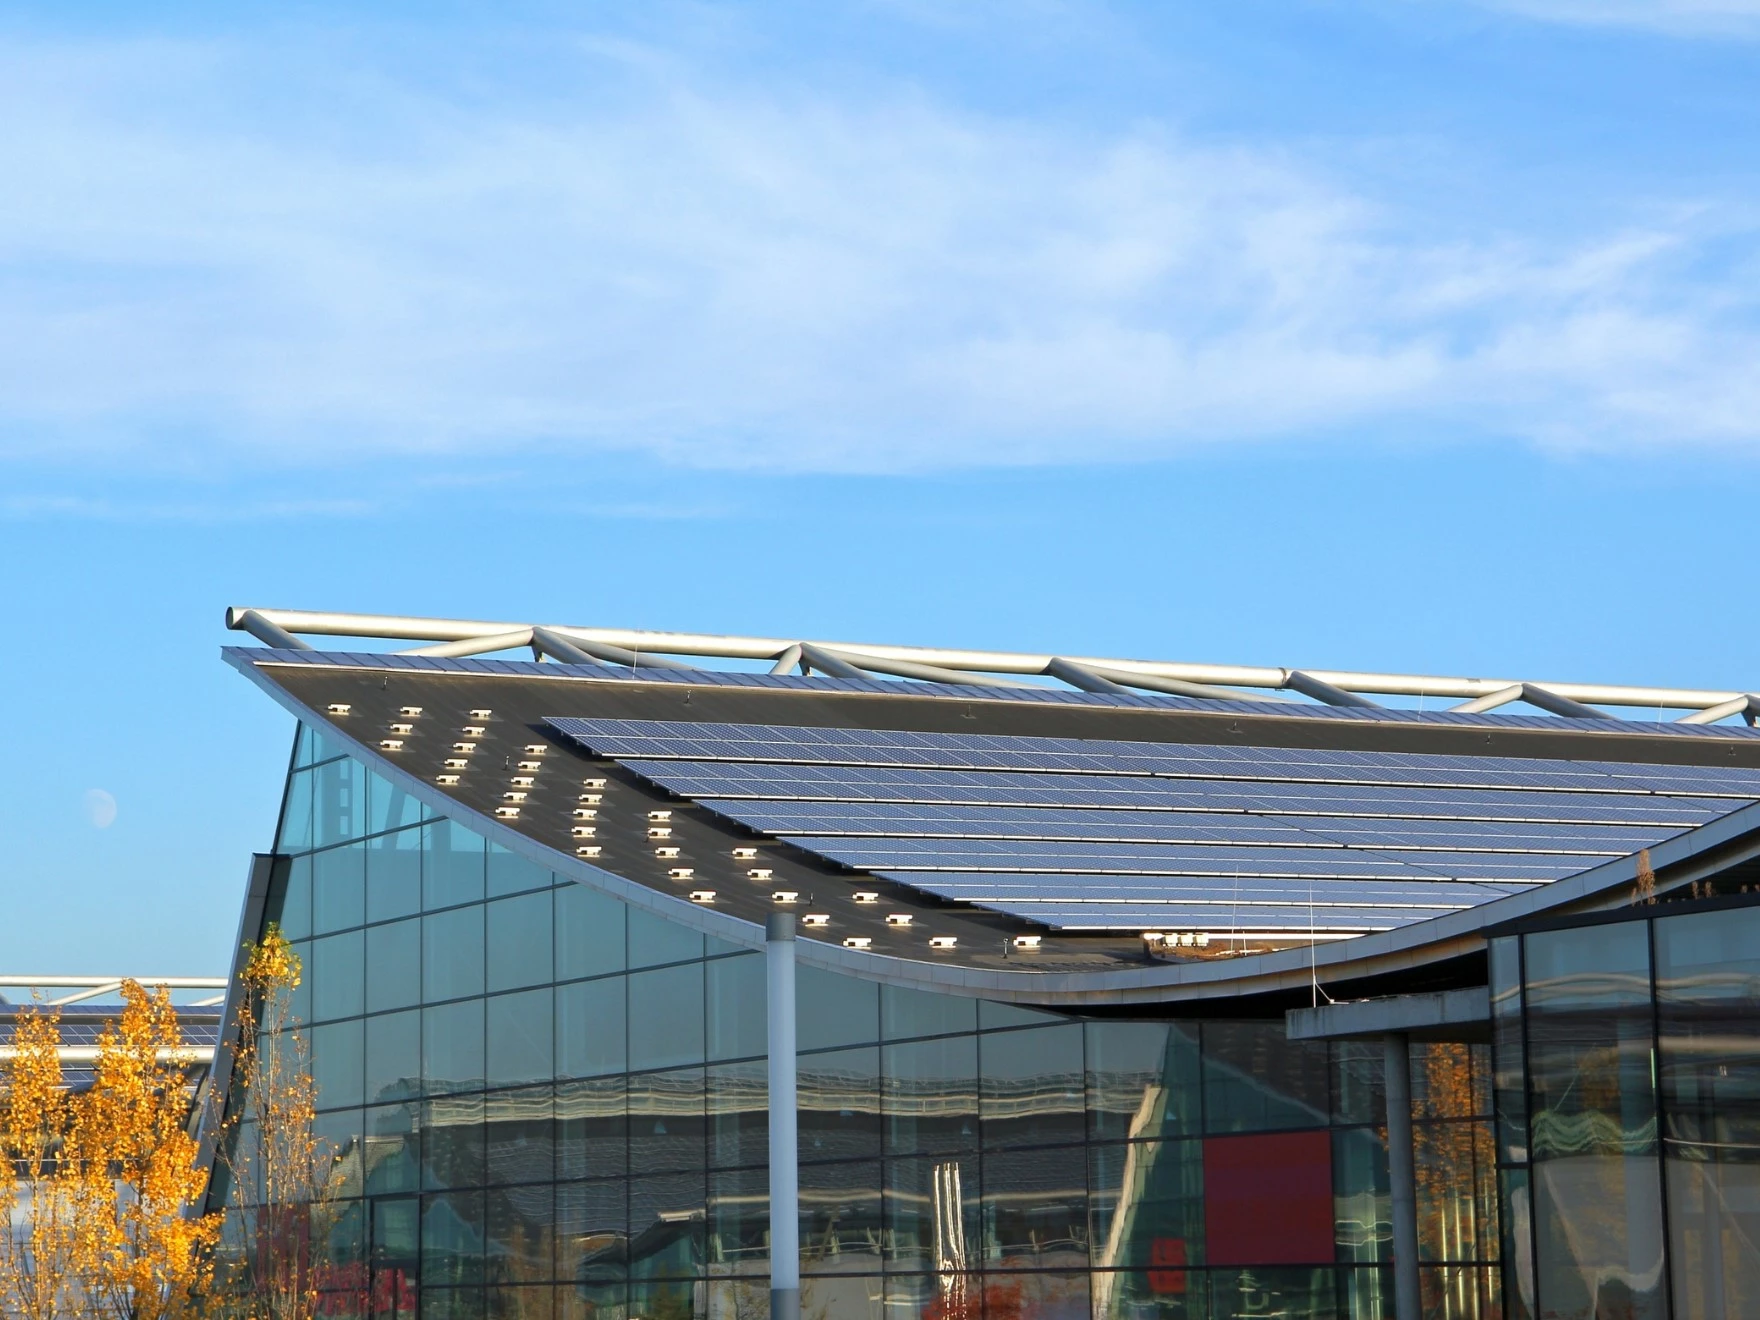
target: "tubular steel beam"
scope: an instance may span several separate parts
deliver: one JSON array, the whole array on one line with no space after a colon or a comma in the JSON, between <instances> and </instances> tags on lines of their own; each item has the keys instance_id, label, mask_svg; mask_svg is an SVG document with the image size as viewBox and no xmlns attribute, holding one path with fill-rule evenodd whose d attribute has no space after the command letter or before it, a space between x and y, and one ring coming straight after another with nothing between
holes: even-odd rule
<instances>
[{"instance_id":1,"label":"tubular steel beam","mask_svg":"<svg viewBox=\"0 0 1760 1320\"><path fill-rule=\"evenodd\" d=\"M1028 675L1043 674L1054 660L1063 660L1115 681L1139 687L1139 677L1207 686L1303 691L1290 682L1295 674L1312 683L1311 697L1324 688L1334 696L1363 694L1471 701L1524 685L1578 704L1705 712L1748 695L1724 689L1664 688L1548 681L1529 685L1515 678L1483 678L1205 664L850 642L808 643L817 649L967 672ZM231 607L226 614L227 627L251 632L274 645L287 646L293 634L450 643L520 632L531 623L349 614ZM755 637L544 625L592 653L591 642L641 657L641 664L657 654L771 661L799 642L795 637ZM263 623L277 630L265 638ZM1231 692L1231 699L1258 699Z\"/></svg>"},{"instance_id":2,"label":"tubular steel beam","mask_svg":"<svg viewBox=\"0 0 1760 1320\"><path fill-rule=\"evenodd\" d=\"M603 662L566 639L547 629L535 627L530 631L530 643L534 649L562 663L588 665L604 668Z\"/></svg>"},{"instance_id":3,"label":"tubular steel beam","mask_svg":"<svg viewBox=\"0 0 1760 1320\"><path fill-rule=\"evenodd\" d=\"M800 1315L796 996L795 933L793 914L777 913L768 916L766 927L767 1048L771 1297L770 1320L799 1320Z\"/></svg>"},{"instance_id":4,"label":"tubular steel beam","mask_svg":"<svg viewBox=\"0 0 1760 1320\"><path fill-rule=\"evenodd\" d=\"M1749 725L1754 725L1760 714L1760 695L1745 694L1682 717L1676 722L1688 724L1709 724L1740 713Z\"/></svg>"},{"instance_id":5,"label":"tubular steel beam","mask_svg":"<svg viewBox=\"0 0 1760 1320\"><path fill-rule=\"evenodd\" d=\"M491 634L411 649L399 654L443 658L462 658L531 645L535 629L528 627L508 632Z\"/></svg>"},{"instance_id":6,"label":"tubular steel beam","mask_svg":"<svg viewBox=\"0 0 1760 1320\"><path fill-rule=\"evenodd\" d=\"M1362 697L1304 671L1290 670L1281 686L1326 704L1341 707L1370 708L1383 709L1379 704Z\"/></svg>"},{"instance_id":7,"label":"tubular steel beam","mask_svg":"<svg viewBox=\"0 0 1760 1320\"><path fill-rule=\"evenodd\" d=\"M812 668L830 676L847 679L864 679L869 676L858 667L834 652L810 643L800 643L801 659Z\"/></svg>"},{"instance_id":8,"label":"tubular steel beam","mask_svg":"<svg viewBox=\"0 0 1760 1320\"><path fill-rule=\"evenodd\" d=\"M786 675L800 662L802 654L802 646L797 643L786 648L775 658L775 662L769 672L773 675Z\"/></svg>"},{"instance_id":9,"label":"tubular steel beam","mask_svg":"<svg viewBox=\"0 0 1760 1320\"><path fill-rule=\"evenodd\" d=\"M267 618L260 612L249 609L239 612L235 622L232 612L228 611L228 627L248 632L269 646L280 649L291 649L295 650L312 649L310 645Z\"/></svg>"}]
</instances>

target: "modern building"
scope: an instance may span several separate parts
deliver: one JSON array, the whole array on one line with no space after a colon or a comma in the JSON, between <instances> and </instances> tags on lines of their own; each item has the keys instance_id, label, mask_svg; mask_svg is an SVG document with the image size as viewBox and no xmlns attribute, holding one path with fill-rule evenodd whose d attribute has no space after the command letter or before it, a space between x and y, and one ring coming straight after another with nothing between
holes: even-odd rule
<instances>
[{"instance_id":1,"label":"modern building","mask_svg":"<svg viewBox=\"0 0 1760 1320\"><path fill-rule=\"evenodd\" d=\"M298 721L275 843L252 867L243 936L277 923L302 953L302 1003L344 1210L328 1245L333 1313L744 1320L797 1306L806 1320L1229 1320L1233 1317L1712 1317L1760 1314L1760 892L1760 700L1744 693L1285 670L237 608L227 622L267 643L225 657Z\"/></svg>"}]
</instances>

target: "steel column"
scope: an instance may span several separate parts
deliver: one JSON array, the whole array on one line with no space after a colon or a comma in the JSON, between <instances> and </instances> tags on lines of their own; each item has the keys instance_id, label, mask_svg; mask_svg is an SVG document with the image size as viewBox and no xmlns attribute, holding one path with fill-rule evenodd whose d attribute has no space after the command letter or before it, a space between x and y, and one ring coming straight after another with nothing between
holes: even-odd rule
<instances>
[{"instance_id":1,"label":"steel column","mask_svg":"<svg viewBox=\"0 0 1760 1320\"><path fill-rule=\"evenodd\" d=\"M795 923L792 913L773 913L766 922L767 985L771 1303L771 1320L800 1320L796 1054Z\"/></svg>"},{"instance_id":2,"label":"steel column","mask_svg":"<svg viewBox=\"0 0 1760 1320\"><path fill-rule=\"evenodd\" d=\"M1395 1290L1395 1320L1421 1320L1418 1260L1414 1143L1411 1109L1409 1043L1405 1033L1390 1033L1384 1037L1384 1058Z\"/></svg>"}]
</instances>

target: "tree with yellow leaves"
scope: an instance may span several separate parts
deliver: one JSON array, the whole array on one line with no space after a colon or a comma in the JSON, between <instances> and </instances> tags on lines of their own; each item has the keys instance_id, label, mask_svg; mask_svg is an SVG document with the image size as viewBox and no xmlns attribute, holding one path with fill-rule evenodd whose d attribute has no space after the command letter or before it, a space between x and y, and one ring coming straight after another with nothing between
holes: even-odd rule
<instances>
[{"instance_id":1,"label":"tree with yellow leaves","mask_svg":"<svg viewBox=\"0 0 1760 1320\"><path fill-rule=\"evenodd\" d=\"M310 1065L310 1051L292 1008L302 972L298 957L282 933L272 925L259 943L250 947L241 979L231 1093L222 1127L220 1158L229 1175L231 1204L226 1276L221 1289L232 1307L256 1320L310 1320L319 1313L325 1285L337 1282L324 1257L338 1215L336 1153L315 1131L317 1092Z\"/></svg>"},{"instance_id":2,"label":"tree with yellow leaves","mask_svg":"<svg viewBox=\"0 0 1760 1320\"><path fill-rule=\"evenodd\" d=\"M72 1313L85 1301L75 1266L82 1199L78 1192L77 1168L64 1158L71 1111L60 1067L59 1011L38 1004L24 1011L14 1023L12 1064L0 1095L0 1198L14 1213L11 1231L0 1236L0 1314L25 1320L52 1320Z\"/></svg>"},{"instance_id":3,"label":"tree with yellow leaves","mask_svg":"<svg viewBox=\"0 0 1760 1320\"><path fill-rule=\"evenodd\" d=\"M67 1147L78 1170L78 1193L82 1203L75 1251L91 1314L125 1320L176 1320L197 1314L206 1299L220 1217L199 1212L208 1176L197 1164L197 1144L189 1129L188 1075L193 1060L183 1046L177 1017L166 988L150 993L133 980L122 983L123 1012L101 1035L91 1089L75 1099Z\"/></svg>"}]
</instances>

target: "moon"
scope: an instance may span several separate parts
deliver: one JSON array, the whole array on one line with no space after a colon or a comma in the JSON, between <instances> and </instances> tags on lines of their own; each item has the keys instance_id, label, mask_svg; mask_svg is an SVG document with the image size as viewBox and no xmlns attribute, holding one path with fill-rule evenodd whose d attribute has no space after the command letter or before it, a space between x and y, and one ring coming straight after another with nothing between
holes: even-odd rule
<instances>
[{"instance_id":1,"label":"moon","mask_svg":"<svg viewBox=\"0 0 1760 1320\"><path fill-rule=\"evenodd\" d=\"M115 821L117 814L117 803L113 795L106 790L94 788L87 791L84 795L84 808L87 819L97 829L106 829Z\"/></svg>"}]
</instances>

